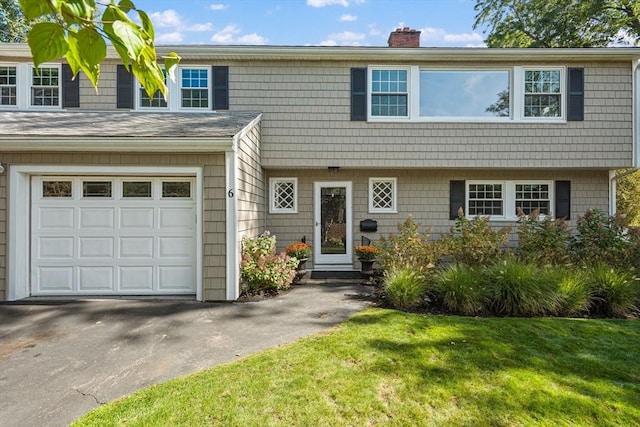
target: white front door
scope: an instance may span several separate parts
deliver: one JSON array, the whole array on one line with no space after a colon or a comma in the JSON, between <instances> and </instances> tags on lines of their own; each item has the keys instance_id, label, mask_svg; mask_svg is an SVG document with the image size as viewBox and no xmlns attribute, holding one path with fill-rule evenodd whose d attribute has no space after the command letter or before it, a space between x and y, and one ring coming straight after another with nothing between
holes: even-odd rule
<instances>
[{"instance_id":1,"label":"white front door","mask_svg":"<svg viewBox=\"0 0 640 427\"><path fill-rule=\"evenodd\" d=\"M32 181L31 204L31 295L141 295L196 294L196 202L195 179L190 177L98 176L33 176Z\"/></svg>"},{"instance_id":2,"label":"white front door","mask_svg":"<svg viewBox=\"0 0 640 427\"><path fill-rule=\"evenodd\" d=\"M314 232L314 266L329 266L333 268L352 268L352 182L316 182L314 188L315 227Z\"/></svg>"}]
</instances>

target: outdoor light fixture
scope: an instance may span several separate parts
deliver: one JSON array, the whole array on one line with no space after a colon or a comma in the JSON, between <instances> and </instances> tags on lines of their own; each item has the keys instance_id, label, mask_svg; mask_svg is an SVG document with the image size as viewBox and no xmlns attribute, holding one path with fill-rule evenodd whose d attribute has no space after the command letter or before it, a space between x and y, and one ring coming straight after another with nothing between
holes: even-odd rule
<instances>
[{"instance_id":1,"label":"outdoor light fixture","mask_svg":"<svg viewBox=\"0 0 640 427\"><path fill-rule=\"evenodd\" d=\"M340 169L340 167L334 166L329 166L328 169L329 172L332 173L338 173Z\"/></svg>"}]
</instances>

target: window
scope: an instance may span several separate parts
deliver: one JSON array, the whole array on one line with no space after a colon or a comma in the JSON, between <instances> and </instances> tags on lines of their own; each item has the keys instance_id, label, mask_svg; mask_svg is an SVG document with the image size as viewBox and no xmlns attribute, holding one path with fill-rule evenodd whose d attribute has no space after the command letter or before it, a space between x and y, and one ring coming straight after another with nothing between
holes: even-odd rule
<instances>
[{"instance_id":1,"label":"window","mask_svg":"<svg viewBox=\"0 0 640 427\"><path fill-rule=\"evenodd\" d=\"M83 197L90 198L108 198L112 197L112 182L108 181L83 181Z\"/></svg>"},{"instance_id":2,"label":"window","mask_svg":"<svg viewBox=\"0 0 640 427\"><path fill-rule=\"evenodd\" d=\"M72 181L65 181L42 181L42 193L44 198L72 198Z\"/></svg>"},{"instance_id":3,"label":"window","mask_svg":"<svg viewBox=\"0 0 640 427\"><path fill-rule=\"evenodd\" d=\"M373 69L371 73L371 115L382 117L408 117L408 71L404 69L385 69L377 70Z\"/></svg>"},{"instance_id":4,"label":"window","mask_svg":"<svg viewBox=\"0 0 640 427\"><path fill-rule=\"evenodd\" d=\"M167 108L167 102L161 92L157 90L150 98L149 96L144 88L138 84L139 106L141 108ZM166 84L166 73L163 68L163 72L165 79Z\"/></svg>"},{"instance_id":5,"label":"window","mask_svg":"<svg viewBox=\"0 0 640 427\"><path fill-rule=\"evenodd\" d=\"M507 118L511 117L510 108L510 74L508 70L420 70L420 117L464 117L471 118L502 117Z\"/></svg>"},{"instance_id":6,"label":"window","mask_svg":"<svg viewBox=\"0 0 640 427\"><path fill-rule=\"evenodd\" d=\"M14 66L0 66L0 105L7 106L17 106L17 68Z\"/></svg>"},{"instance_id":7,"label":"window","mask_svg":"<svg viewBox=\"0 0 640 427\"><path fill-rule=\"evenodd\" d=\"M180 87L181 99L180 106L183 108L209 108L209 95L210 91L209 84L209 68L180 68Z\"/></svg>"},{"instance_id":8,"label":"window","mask_svg":"<svg viewBox=\"0 0 640 427\"><path fill-rule=\"evenodd\" d=\"M152 198L152 183L149 181L122 181L122 196L125 198Z\"/></svg>"},{"instance_id":9,"label":"window","mask_svg":"<svg viewBox=\"0 0 640 427\"><path fill-rule=\"evenodd\" d=\"M270 213L297 213L297 178L270 178Z\"/></svg>"},{"instance_id":10,"label":"window","mask_svg":"<svg viewBox=\"0 0 640 427\"><path fill-rule=\"evenodd\" d=\"M32 69L31 84L31 106L60 107L60 66L43 66L38 69L34 67Z\"/></svg>"},{"instance_id":11,"label":"window","mask_svg":"<svg viewBox=\"0 0 640 427\"><path fill-rule=\"evenodd\" d=\"M553 186L551 181L490 181L478 182L478 181L467 182L467 202L465 212L470 216L488 216L492 219L499 219L516 220L520 210L527 216L536 209L541 215L551 215L553 208L552 203L553 197L552 190Z\"/></svg>"},{"instance_id":12,"label":"window","mask_svg":"<svg viewBox=\"0 0 640 427\"><path fill-rule=\"evenodd\" d=\"M368 70L367 97L368 103L367 120L374 121L503 121L566 121L565 79L567 72L564 67L529 67L517 66L494 69L480 69L462 68L458 69L426 68L418 66L396 67L370 66ZM576 99L578 111L583 102L582 93ZM582 70L578 69L577 77L582 79ZM352 85L352 96L357 95Z\"/></svg>"},{"instance_id":13,"label":"window","mask_svg":"<svg viewBox=\"0 0 640 427\"><path fill-rule=\"evenodd\" d=\"M188 181L162 181L162 198L191 198L191 183Z\"/></svg>"},{"instance_id":14,"label":"window","mask_svg":"<svg viewBox=\"0 0 640 427\"><path fill-rule=\"evenodd\" d=\"M524 70L524 117L562 117L561 96L561 91L562 87L561 80L561 71L557 69L550 70Z\"/></svg>"},{"instance_id":15,"label":"window","mask_svg":"<svg viewBox=\"0 0 640 427\"><path fill-rule=\"evenodd\" d=\"M396 202L396 178L369 178L369 213L397 213Z\"/></svg>"}]
</instances>

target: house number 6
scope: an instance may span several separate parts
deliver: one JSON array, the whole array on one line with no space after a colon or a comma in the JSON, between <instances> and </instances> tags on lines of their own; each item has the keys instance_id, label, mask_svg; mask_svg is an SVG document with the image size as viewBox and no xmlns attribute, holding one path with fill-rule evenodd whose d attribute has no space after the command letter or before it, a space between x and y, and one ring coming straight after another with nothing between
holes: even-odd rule
<instances>
[{"instance_id":1,"label":"house number 6","mask_svg":"<svg viewBox=\"0 0 640 427\"><path fill-rule=\"evenodd\" d=\"M228 196L229 198L233 198L234 196L233 188L232 190L231 188L228 192Z\"/></svg>"}]
</instances>

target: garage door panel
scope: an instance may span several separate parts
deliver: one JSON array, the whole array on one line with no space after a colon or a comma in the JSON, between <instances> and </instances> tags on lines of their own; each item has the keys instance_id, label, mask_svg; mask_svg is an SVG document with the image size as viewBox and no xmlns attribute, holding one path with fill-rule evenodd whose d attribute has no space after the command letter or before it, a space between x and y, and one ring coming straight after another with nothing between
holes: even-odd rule
<instances>
[{"instance_id":1,"label":"garage door panel","mask_svg":"<svg viewBox=\"0 0 640 427\"><path fill-rule=\"evenodd\" d=\"M79 281L78 290L87 292L100 291L109 291L114 290L114 284L113 280L114 276L114 267L108 266L79 266Z\"/></svg>"},{"instance_id":2,"label":"garage door panel","mask_svg":"<svg viewBox=\"0 0 640 427\"><path fill-rule=\"evenodd\" d=\"M161 207L159 210L159 228L164 229L178 228L181 229L192 229L195 224L195 217L193 208L167 208Z\"/></svg>"},{"instance_id":3,"label":"garage door panel","mask_svg":"<svg viewBox=\"0 0 640 427\"><path fill-rule=\"evenodd\" d=\"M37 278L36 279L39 284L40 289L43 291L55 292L60 293L60 291L64 291L68 292L73 291L73 272L74 268L70 266L66 267L44 266L37 268L36 273Z\"/></svg>"},{"instance_id":4,"label":"garage door panel","mask_svg":"<svg viewBox=\"0 0 640 427\"><path fill-rule=\"evenodd\" d=\"M82 207L79 209L80 213L80 229L92 229L99 228L114 229L114 208L86 208Z\"/></svg>"},{"instance_id":5,"label":"garage door panel","mask_svg":"<svg viewBox=\"0 0 640 427\"><path fill-rule=\"evenodd\" d=\"M153 258L154 254L154 237L121 237L119 240L119 252L121 258Z\"/></svg>"},{"instance_id":6,"label":"garage door panel","mask_svg":"<svg viewBox=\"0 0 640 427\"><path fill-rule=\"evenodd\" d=\"M126 291L153 291L153 266L136 266L134 267L119 267L120 281L120 289Z\"/></svg>"},{"instance_id":7,"label":"garage door panel","mask_svg":"<svg viewBox=\"0 0 640 427\"><path fill-rule=\"evenodd\" d=\"M42 207L37 210L36 218L37 217L35 225L38 230L55 230L66 229L70 230L74 228L74 207Z\"/></svg>"},{"instance_id":8,"label":"garage door panel","mask_svg":"<svg viewBox=\"0 0 640 427\"><path fill-rule=\"evenodd\" d=\"M74 238L70 237L40 237L36 242L36 253L38 259L72 259L74 256Z\"/></svg>"},{"instance_id":9,"label":"garage door panel","mask_svg":"<svg viewBox=\"0 0 640 427\"><path fill-rule=\"evenodd\" d=\"M132 228L137 229L141 228L144 229L153 229L154 225L154 208L120 208L120 229L130 229Z\"/></svg>"},{"instance_id":10,"label":"garage door panel","mask_svg":"<svg viewBox=\"0 0 640 427\"><path fill-rule=\"evenodd\" d=\"M119 295L192 294L196 293L196 203L191 194L193 178L131 177L118 176L96 177L36 177L32 177L31 262L31 295ZM63 197L42 196L44 182L65 182ZM166 181L177 182L188 190L167 192L163 185ZM111 190L101 192L103 187ZM89 189L87 183L95 185Z\"/></svg>"},{"instance_id":11,"label":"garage door panel","mask_svg":"<svg viewBox=\"0 0 640 427\"><path fill-rule=\"evenodd\" d=\"M110 237L103 237L89 236L79 238L79 258L114 258L114 238Z\"/></svg>"}]
</instances>

